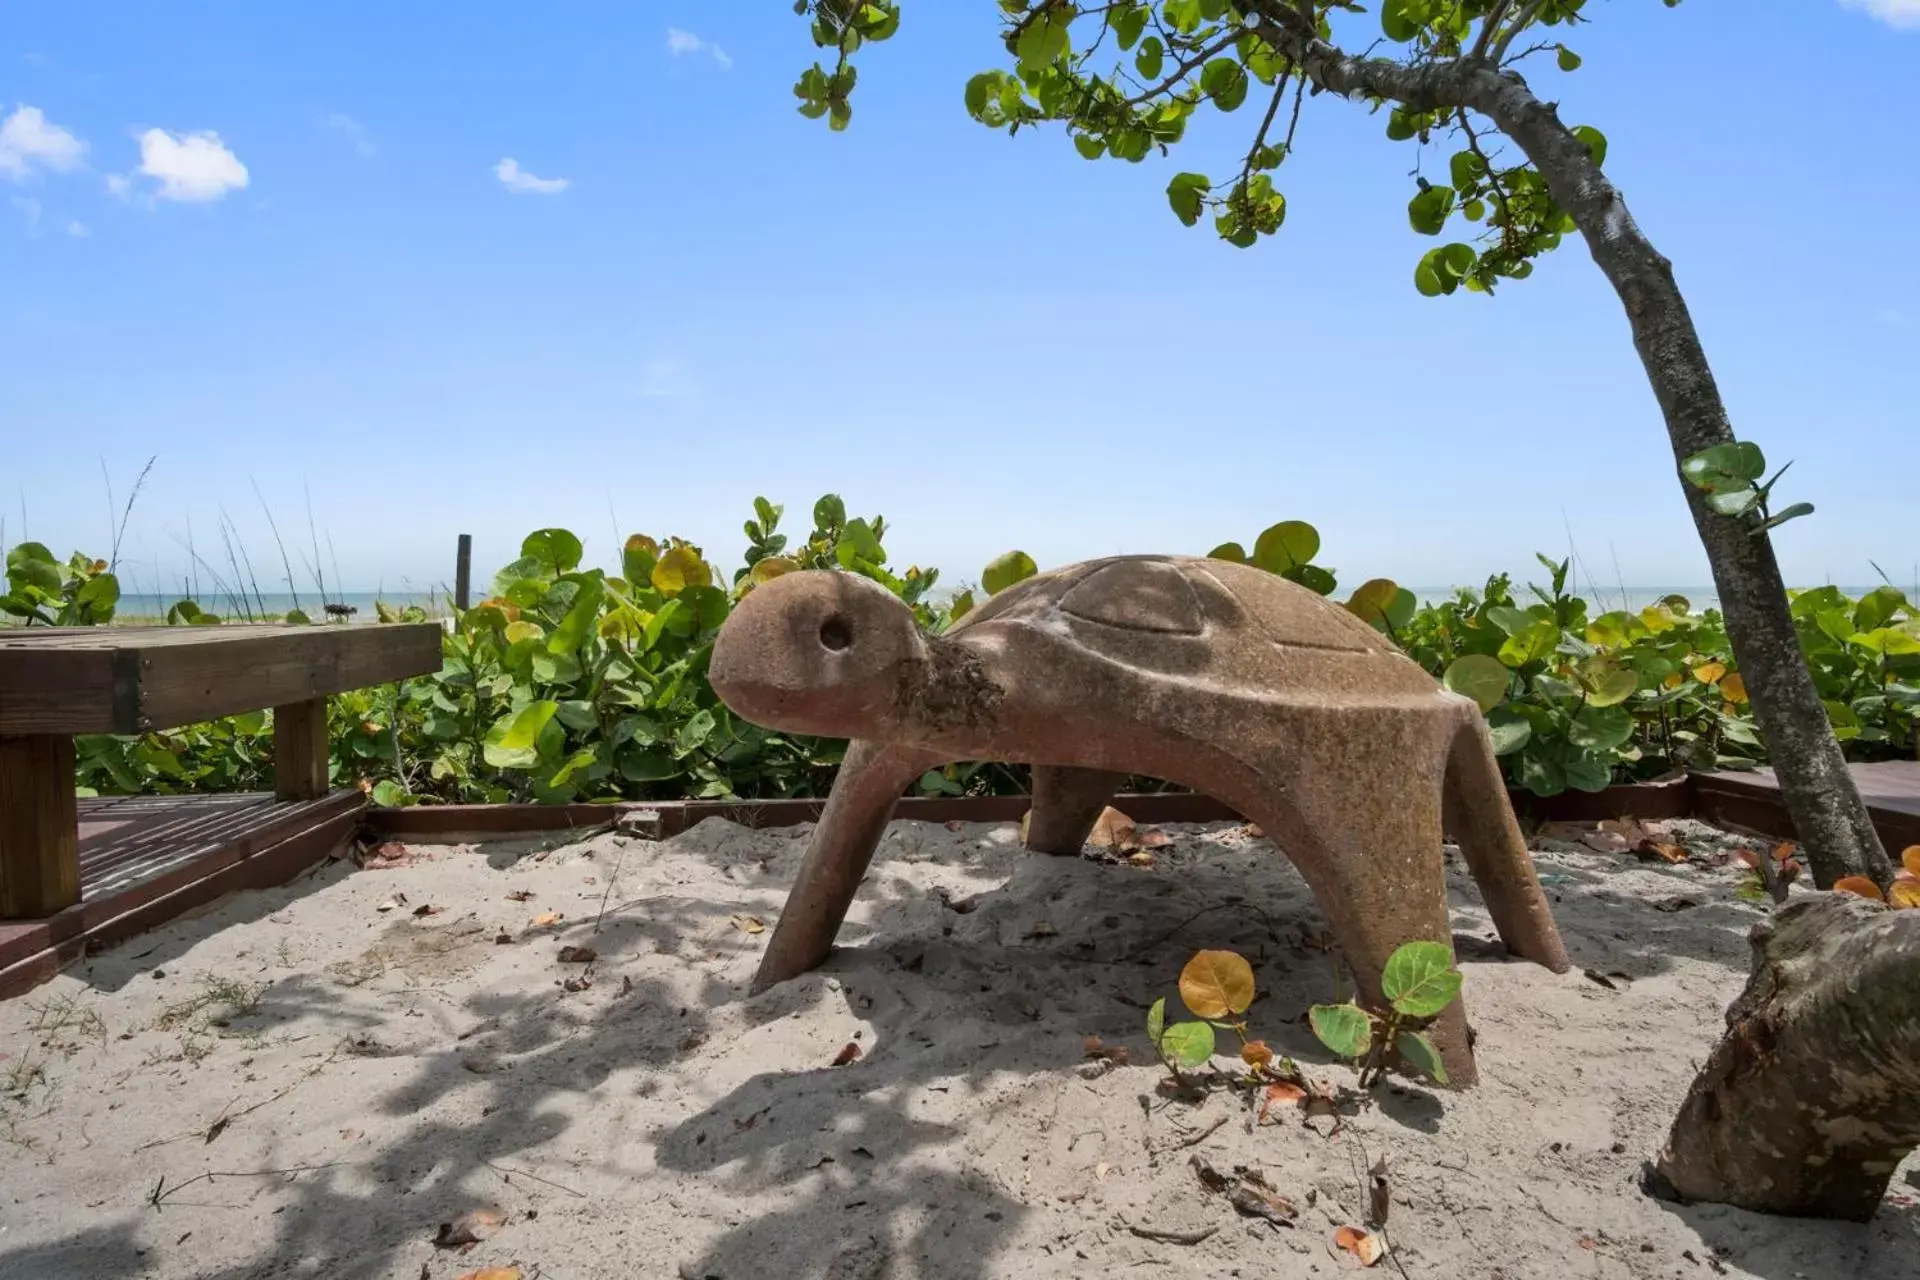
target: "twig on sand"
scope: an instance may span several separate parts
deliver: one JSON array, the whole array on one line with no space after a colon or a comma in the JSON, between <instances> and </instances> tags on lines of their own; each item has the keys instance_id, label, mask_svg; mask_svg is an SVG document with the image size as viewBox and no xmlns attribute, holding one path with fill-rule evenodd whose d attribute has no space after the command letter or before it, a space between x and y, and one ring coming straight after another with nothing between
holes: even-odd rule
<instances>
[{"instance_id":1,"label":"twig on sand","mask_svg":"<svg viewBox=\"0 0 1920 1280\"><path fill-rule=\"evenodd\" d=\"M220 1178L294 1177L302 1173L318 1171L342 1166L344 1162L332 1162L323 1164L298 1165L285 1168L245 1171L208 1171L169 1186L164 1174L146 1196L146 1202L157 1210L161 1209L165 1200L183 1190L203 1181L211 1183Z\"/></svg>"},{"instance_id":2,"label":"twig on sand","mask_svg":"<svg viewBox=\"0 0 1920 1280\"><path fill-rule=\"evenodd\" d=\"M210 1143L220 1136L233 1121L260 1110L286 1097L301 1085L322 1071L339 1057L342 1048L336 1047L324 1060L308 1069L292 1082L274 1093L246 1107L236 1110L229 1109L222 1112L204 1129L188 1131L166 1138L152 1140L137 1147L135 1151L143 1151L190 1137L199 1137L206 1143Z\"/></svg>"},{"instance_id":3,"label":"twig on sand","mask_svg":"<svg viewBox=\"0 0 1920 1280\"><path fill-rule=\"evenodd\" d=\"M1138 1237L1164 1243L1183 1245L1197 1245L1214 1235L1219 1229L1217 1225L1188 1231L1171 1230L1127 1223L1128 1232Z\"/></svg>"},{"instance_id":4,"label":"twig on sand","mask_svg":"<svg viewBox=\"0 0 1920 1280\"><path fill-rule=\"evenodd\" d=\"M578 1198L589 1198L586 1193L524 1170L498 1165L491 1161L483 1161L487 1167L502 1175L503 1179L510 1179L509 1175L521 1177L549 1186Z\"/></svg>"},{"instance_id":5,"label":"twig on sand","mask_svg":"<svg viewBox=\"0 0 1920 1280\"><path fill-rule=\"evenodd\" d=\"M603 892L602 900L591 932L597 936L613 889L618 880L624 861L626 846L622 843L612 872L608 877L606 886Z\"/></svg>"},{"instance_id":6,"label":"twig on sand","mask_svg":"<svg viewBox=\"0 0 1920 1280\"><path fill-rule=\"evenodd\" d=\"M1174 937L1190 924L1204 916L1214 912L1236 908L1244 909L1258 915L1265 924L1271 936L1278 940L1278 931L1271 916L1265 909L1244 899L1235 898L1209 906L1194 912L1178 922L1170 929L1158 936L1129 950L1113 960L1103 963L1118 963L1128 961L1153 950Z\"/></svg>"},{"instance_id":7,"label":"twig on sand","mask_svg":"<svg viewBox=\"0 0 1920 1280\"><path fill-rule=\"evenodd\" d=\"M1197 1145L1205 1140L1222 1127L1228 1123L1229 1116L1221 1116L1215 1120L1213 1124L1195 1134L1185 1138L1174 1144L1172 1150L1179 1150Z\"/></svg>"}]
</instances>

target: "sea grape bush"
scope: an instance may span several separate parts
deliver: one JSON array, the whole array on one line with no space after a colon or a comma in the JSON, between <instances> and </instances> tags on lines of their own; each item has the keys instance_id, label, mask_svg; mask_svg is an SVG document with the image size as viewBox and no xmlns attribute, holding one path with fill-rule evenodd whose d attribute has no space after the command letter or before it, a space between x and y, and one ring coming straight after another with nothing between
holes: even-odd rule
<instances>
[{"instance_id":1,"label":"sea grape bush","mask_svg":"<svg viewBox=\"0 0 1920 1280\"><path fill-rule=\"evenodd\" d=\"M976 588L936 594L937 572L892 562L884 518L850 516L838 495L817 501L805 537L783 531L784 507L756 498L743 565L724 575L684 538L629 537L615 566L584 568L581 540L564 528L534 531L475 606L449 621L438 675L334 698L330 723L335 784L363 784L380 804L820 795L829 787L845 743L768 732L731 716L706 683L712 640L736 601L760 583L802 568L834 568L867 576L902 598L930 632L949 627L974 607ZM1517 590L1506 574L1427 606L1390 579L1365 580L1341 601L1486 714L1507 777L1540 797L1697 768L1759 763L1766 758L1720 616L1673 595L1640 610L1600 609L1569 590L1570 564L1541 558L1546 583ZM1831 586L1794 593L1791 608L1807 659L1837 734L1855 759L1914 757L1920 706L1920 609L1890 584L1853 599ZM87 794L255 789L271 785L271 725L264 711L218 721L135 736L88 735L78 742L80 784ZM11 548L1 609L19 626L110 624L120 588L106 563L78 554L61 563L40 543ZM1338 573L1319 562L1321 535L1307 522L1281 521L1251 541L1217 546L1211 556L1257 566L1338 599ZM964 762L925 774L917 789L943 795L1019 791L1027 784L1020 768ZM992 596L1040 571L1031 555L1012 550L985 567L977 591ZM168 611L171 625L221 625L219 617L184 599ZM422 610L379 607L383 621L421 620Z\"/></svg>"}]
</instances>

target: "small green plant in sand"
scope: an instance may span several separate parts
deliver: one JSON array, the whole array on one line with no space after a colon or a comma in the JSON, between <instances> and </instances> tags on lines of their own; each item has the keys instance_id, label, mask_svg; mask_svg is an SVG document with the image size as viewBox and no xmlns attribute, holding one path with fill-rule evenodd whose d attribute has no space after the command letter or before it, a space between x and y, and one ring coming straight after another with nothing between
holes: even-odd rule
<instances>
[{"instance_id":1,"label":"small green plant in sand","mask_svg":"<svg viewBox=\"0 0 1920 1280\"><path fill-rule=\"evenodd\" d=\"M1154 1001L1147 1016L1147 1037L1179 1086L1190 1083L1182 1070L1194 1071L1206 1065L1215 1054L1216 1030L1231 1031L1240 1041L1239 1055L1253 1073L1263 1070L1274 1057L1263 1041L1248 1038L1245 1015L1256 995L1251 965L1239 954L1223 950L1204 950L1196 953L1183 969L1178 982L1181 1000L1196 1019L1167 1024L1165 997Z\"/></svg>"},{"instance_id":2,"label":"small green plant in sand","mask_svg":"<svg viewBox=\"0 0 1920 1280\"><path fill-rule=\"evenodd\" d=\"M1437 1048L1417 1025L1443 1012L1460 994L1462 978L1449 947L1439 942L1413 941L1402 945L1389 957L1382 974L1381 988L1389 1006L1384 1016L1361 1006L1355 999L1340 1004L1312 1006L1308 1021L1318 1039L1336 1054L1360 1062L1360 1086L1363 1090L1376 1080L1397 1054L1444 1086L1449 1081Z\"/></svg>"},{"instance_id":3,"label":"small green plant in sand","mask_svg":"<svg viewBox=\"0 0 1920 1280\"><path fill-rule=\"evenodd\" d=\"M199 993L165 1007L155 1022L155 1029L164 1031L188 1028L195 1033L211 1027L221 1027L252 1010L271 984L255 983L213 975L205 975Z\"/></svg>"}]
</instances>

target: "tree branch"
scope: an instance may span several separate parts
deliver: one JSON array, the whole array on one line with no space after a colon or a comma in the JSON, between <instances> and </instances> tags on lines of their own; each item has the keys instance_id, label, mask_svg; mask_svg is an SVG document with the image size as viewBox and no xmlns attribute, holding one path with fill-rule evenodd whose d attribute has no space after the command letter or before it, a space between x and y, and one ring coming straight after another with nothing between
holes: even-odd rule
<instances>
[{"instance_id":1,"label":"tree branch","mask_svg":"<svg viewBox=\"0 0 1920 1280\"><path fill-rule=\"evenodd\" d=\"M1197 53L1190 59L1181 63L1171 76L1137 96L1126 101L1125 105L1130 108L1138 105L1167 91L1185 79L1194 70L1218 53L1233 45L1238 40L1239 32L1234 31Z\"/></svg>"},{"instance_id":2,"label":"tree branch","mask_svg":"<svg viewBox=\"0 0 1920 1280\"><path fill-rule=\"evenodd\" d=\"M1504 61L1507 50L1516 36L1535 21L1548 0L1532 0L1528 7L1519 14L1494 45L1491 55L1491 61L1497 65Z\"/></svg>"},{"instance_id":3,"label":"tree branch","mask_svg":"<svg viewBox=\"0 0 1920 1280\"><path fill-rule=\"evenodd\" d=\"M1495 7L1486 15L1481 32L1468 56L1473 59L1478 60L1483 58L1495 33L1499 28L1512 4L1512 0L1499 0Z\"/></svg>"}]
</instances>

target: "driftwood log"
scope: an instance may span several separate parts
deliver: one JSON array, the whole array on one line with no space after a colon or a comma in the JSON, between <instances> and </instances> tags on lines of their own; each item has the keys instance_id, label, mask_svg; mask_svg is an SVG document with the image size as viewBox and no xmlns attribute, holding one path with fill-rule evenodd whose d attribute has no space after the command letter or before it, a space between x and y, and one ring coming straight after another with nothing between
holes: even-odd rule
<instances>
[{"instance_id":1,"label":"driftwood log","mask_svg":"<svg viewBox=\"0 0 1920 1280\"><path fill-rule=\"evenodd\" d=\"M1849 894L1830 893L1792 903L1752 930L1753 966L1746 988L1727 1011L1728 1031L1696 1078L1648 1180L1651 1193L1668 1199L1720 1203L1771 1214L1866 1221L1877 1211L1896 1166L1920 1144L1920 910L1898 911Z\"/></svg>"}]
</instances>

